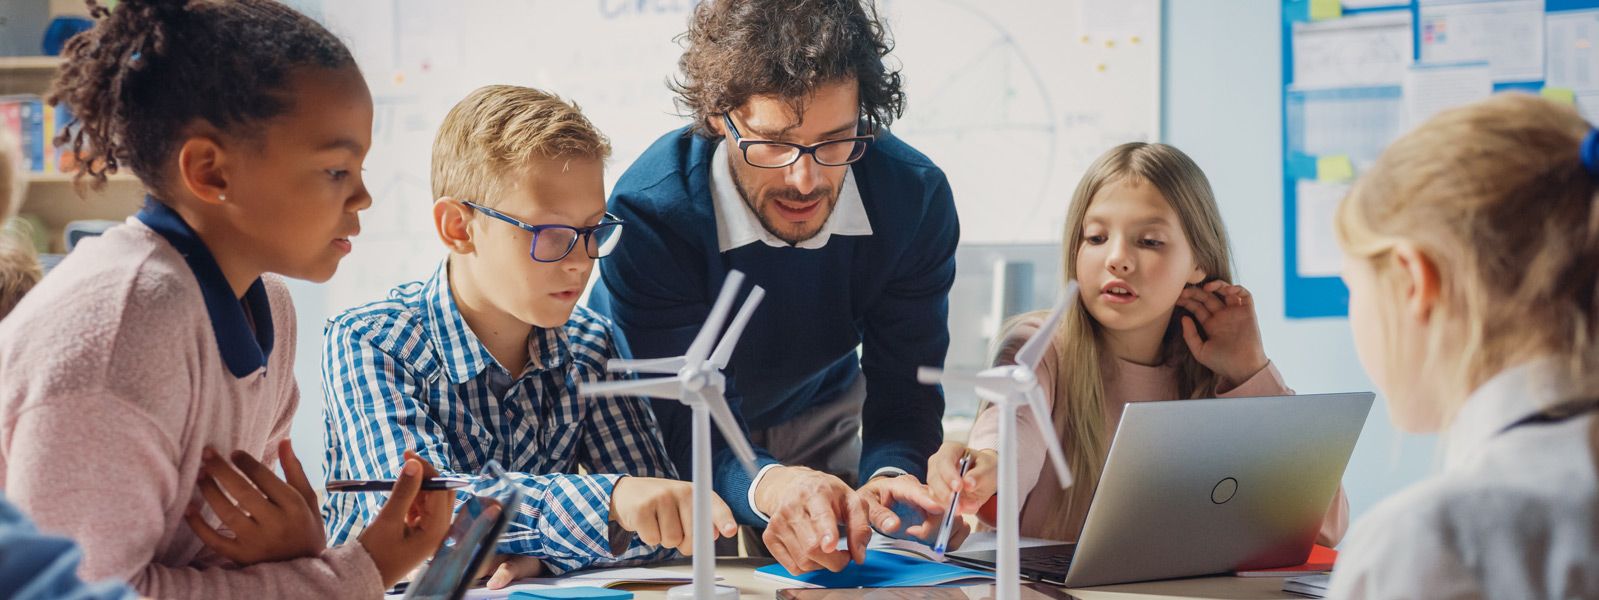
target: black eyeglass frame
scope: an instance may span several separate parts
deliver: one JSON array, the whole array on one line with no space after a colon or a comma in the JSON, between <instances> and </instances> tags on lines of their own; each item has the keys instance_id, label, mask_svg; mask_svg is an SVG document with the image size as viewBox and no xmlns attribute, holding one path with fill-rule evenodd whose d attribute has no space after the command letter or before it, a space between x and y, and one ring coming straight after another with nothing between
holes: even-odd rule
<instances>
[{"instance_id":1,"label":"black eyeglass frame","mask_svg":"<svg viewBox=\"0 0 1599 600\"><path fill-rule=\"evenodd\" d=\"M875 139L871 120L863 120L858 129L866 133L851 137L825 141L809 146L795 143L766 140L748 140L744 138L728 114L723 113L721 117L746 163L757 168L775 169L788 167L809 154L818 165L832 167L848 165L863 158ZM755 146L779 146L791 148L795 151L791 159L787 162L780 165L765 165L757 164L748 158L748 149ZM854 144L861 144L859 151L852 153L849 159L841 163L832 163L824 162L817 153L820 149L845 143Z\"/></svg>"},{"instance_id":2,"label":"black eyeglass frame","mask_svg":"<svg viewBox=\"0 0 1599 600\"><path fill-rule=\"evenodd\" d=\"M531 225L501 212L472 202L462 201L463 204L489 216L509 223L534 234L529 254L533 260L546 263L555 263L564 260L577 245L578 240L584 240L585 253L592 259L601 259L609 255L622 232L626 222L607 212L600 223L590 227L579 228L561 224ZM537 256L538 237L541 233L553 229L569 230L575 234L559 257L551 259L542 259ZM596 234L607 229L614 229L614 233L595 246L596 250L593 254L588 252L589 242Z\"/></svg>"}]
</instances>

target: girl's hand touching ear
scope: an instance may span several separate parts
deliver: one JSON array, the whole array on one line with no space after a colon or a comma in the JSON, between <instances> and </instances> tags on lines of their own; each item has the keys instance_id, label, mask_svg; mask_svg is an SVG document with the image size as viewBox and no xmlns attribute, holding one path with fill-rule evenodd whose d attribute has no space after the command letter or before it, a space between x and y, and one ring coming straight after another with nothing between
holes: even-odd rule
<instances>
[{"instance_id":1,"label":"girl's hand touching ear","mask_svg":"<svg viewBox=\"0 0 1599 600\"><path fill-rule=\"evenodd\" d=\"M1184 338L1195 359L1219 375L1225 388L1236 386L1249 379L1266 366L1267 362L1256 319L1252 295L1244 288L1218 280L1183 289L1176 305L1187 310L1194 316L1183 316L1182 324ZM1201 326L1206 335L1202 338L1198 330Z\"/></svg>"}]
</instances>

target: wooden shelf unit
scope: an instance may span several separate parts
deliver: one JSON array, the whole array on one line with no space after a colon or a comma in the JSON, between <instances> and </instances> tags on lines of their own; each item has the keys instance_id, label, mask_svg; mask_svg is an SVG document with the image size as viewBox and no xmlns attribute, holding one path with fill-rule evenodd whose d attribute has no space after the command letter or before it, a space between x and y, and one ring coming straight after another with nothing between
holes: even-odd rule
<instances>
[{"instance_id":1,"label":"wooden shelf unit","mask_svg":"<svg viewBox=\"0 0 1599 600\"><path fill-rule=\"evenodd\" d=\"M23 172L22 177L29 181L23 196L19 213L37 216L47 227L50 238L50 252L64 252L63 231L68 223L78 220L124 220L140 208L145 193L142 184L132 174L122 173L111 176L105 188L98 192L86 189L87 198L79 196L74 183L74 174ZM34 94L43 95L48 89L50 81L63 63L60 56L29 56L25 57L0 57L0 95Z\"/></svg>"}]
</instances>

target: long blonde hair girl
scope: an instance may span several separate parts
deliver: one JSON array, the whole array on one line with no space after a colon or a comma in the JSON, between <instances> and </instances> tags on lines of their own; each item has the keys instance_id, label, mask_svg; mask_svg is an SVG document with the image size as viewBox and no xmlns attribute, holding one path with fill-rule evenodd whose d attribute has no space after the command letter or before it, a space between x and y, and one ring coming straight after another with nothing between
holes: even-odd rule
<instances>
[{"instance_id":1,"label":"long blonde hair girl","mask_svg":"<svg viewBox=\"0 0 1599 600\"><path fill-rule=\"evenodd\" d=\"M1361 176L1337 210L1336 229L1339 242L1351 260L1368 260L1376 275L1376 293L1395 301L1378 303L1390 357L1395 357L1398 310L1384 308L1400 305L1404 275L1390 256L1400 242L1412 244L1436 265L1440 287L1420 371L1442 374L1428 383L1445 404L1439 407L1446 427L1469 393L1495 373L1533 358L1560 357L1569 377L1594 387L1599 316L1599 177L1584 168L1579 154L1590 125L1573 109L1531 95L1508 93L1441 113L1387 147L1371 170Z\"/></svg>"},{"instance_id":2,"label":"long blonde hair girl","mask_svg":"<svg viewBox=\"0 0 1599 600\"><path fill-rule=\"evenodd\" d=\"M1053 539L1071 539L1082 525L1071 518L1073 507L1090 502L1107 452L1111 432L1106 431L1105 376L1113 362L1102 326L1091 316L1080 299L1069 306L1057 332L1039 332L1035 335L1053 335L1058 357L1058 375L1053 386L1053 419L1076 483L1053 509L1042 537ZM1229 243L1212 190L1202 170L1186 155L1170 145L1135 142L1116 147L1092 163L1076 188L1067 214L1062 249L1065 279L1077 279L1076 259L1082 246L1085 215L1097 192L1112 183L1136 178L1154 186L1175 211L1198 265L1210 278L1232 282ZM1193 358L1181 334L1181 316L1187 313L1178 308L1168 326L1163 345L1164 364L1177 366L1179 391L1183 398L1214 397L1217 375ZM1043 319L1042 311L1011 318L1001 329L1007 334L1021 321ZM994 361L1007 361L1017 348L995 348Z\"/></svg>"}]
</instances>

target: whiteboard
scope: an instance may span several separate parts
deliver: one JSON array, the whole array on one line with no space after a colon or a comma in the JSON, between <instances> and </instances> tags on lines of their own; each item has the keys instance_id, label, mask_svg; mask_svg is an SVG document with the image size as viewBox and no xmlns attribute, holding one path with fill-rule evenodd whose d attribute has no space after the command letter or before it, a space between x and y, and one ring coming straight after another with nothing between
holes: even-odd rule
<instances>
[{"instance_id":1,"label":"whiteboard","mask_svg":"<svg viewBox=\"0 0 1599 600\"><path fill-rule=\"evenodd\" d=\"M362 216L362 233L327 289L327 306L332 313L381 298L398 283L426 278L446 253L431 227L429 169L432 138L446 111L471 90L490 83L532 86L577 102L592 121L612 139L614 150L607 172L607 190L632 161L658 137L689 122L678 113L667 85L682 50L674 39L683 32L695 0L331 0L317 6L296 2L349 42L375 97L374 146L367 159L365 178L375 202ZM1085 168L1106 149L1127 141L1158 139L1160 115L1160 0L878 0L896 44L891 58L904 77L908 111L892 130L945 170L954 192L965 242L1058 242L1072 190Z\"/></svg>"}]
</instances>

